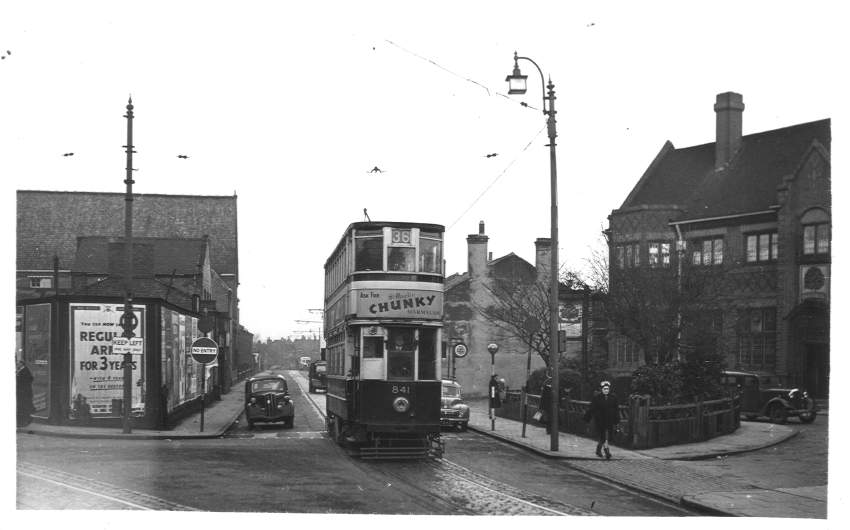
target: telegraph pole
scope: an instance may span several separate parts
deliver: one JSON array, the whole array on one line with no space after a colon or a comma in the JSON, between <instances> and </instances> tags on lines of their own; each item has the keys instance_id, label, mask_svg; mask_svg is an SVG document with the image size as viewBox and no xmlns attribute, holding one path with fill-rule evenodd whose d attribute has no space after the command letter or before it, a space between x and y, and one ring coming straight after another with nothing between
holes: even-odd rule
<instances>
[{"instance_id":1,"label":"telegraph pole","mask_svg":"<svg viewBox=\"0 0 850 530\"><path fill-rule=\"evenodd\" d=\"M126 107L127 129L127 142L125 146L127 158L126 166L125 223L125 286L124 311L121 321L124 330L123 337L130 339L136 336L133 331L137 324L132 306L133 275L132 224L133 195L132 188L134 181L132 177L133 168L132 157L134 150L132 135L133 111L132 99L130 98ZM130 417L132 406L132 354L128 351L124 354L123 371L123 396L122 419L123 433L131 433L131 427Z\"/></svg>"}]
</instances>

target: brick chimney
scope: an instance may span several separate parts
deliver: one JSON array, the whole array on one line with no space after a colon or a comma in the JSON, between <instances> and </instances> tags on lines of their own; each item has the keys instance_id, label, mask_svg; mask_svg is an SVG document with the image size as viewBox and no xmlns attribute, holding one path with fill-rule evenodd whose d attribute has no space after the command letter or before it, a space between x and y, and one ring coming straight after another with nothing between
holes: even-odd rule
<instances>
[{"instance_id":1,"label":"brick chimney","mask_svg":"<svg viewBox=\"0 0 850 530\"><path fill-rule=\"evenodd\" d=\"M730 162L740 146L742 134L742 114L745 107L743 103L742 95L734 92L725 92L717 95L714 107L716 114L716 135L715 170L718 170Z\"/></svg>"},{"instance_id":2,"label":"brick chimney","mask_svg":"<svg viewBox=\"0 0 850 530\"><path fill-rule=\"evenodd\" d=\"M479 234L469 234L467 238L468 248L468 272L470 275L470 279L481 278L486 274L487 268L487 251L488 237L484 232L484 221L479 221Z\"/></svg>"},{"instance_id":3,"label":"brick chimney","mask_svg":"<svg viewBox=\"0 0 850 530\"><path fill-rule=\"evenodd\" d=\"M537 273L537 277L538 281L549 282L549 274L551 267L551 238L538 238L535 242L535 247L536 251L535 258L535 266Z\"/></svg>"}]
</instances>

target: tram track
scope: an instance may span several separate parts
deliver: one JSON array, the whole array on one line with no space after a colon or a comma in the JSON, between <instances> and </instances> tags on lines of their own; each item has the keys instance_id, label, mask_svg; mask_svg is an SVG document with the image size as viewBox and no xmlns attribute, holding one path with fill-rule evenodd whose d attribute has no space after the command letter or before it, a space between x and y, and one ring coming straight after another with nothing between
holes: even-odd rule
<instances>
[{"instance_id":1,"label":"tram track","mask_svg":"<svg viewBox=\"0 0 850 530\"><path fill-rule=\"evenodd\" d=\"M78 475L35 464L24 462L18 462L16 469L18 475L46 483L53 487L75 492L91 499L104 509L102 504L107 503L113 509L176 511L198 511L198 509L166 500L158 497L141 492L119 487L115 485Z\"/></svg>"}]
</instances>

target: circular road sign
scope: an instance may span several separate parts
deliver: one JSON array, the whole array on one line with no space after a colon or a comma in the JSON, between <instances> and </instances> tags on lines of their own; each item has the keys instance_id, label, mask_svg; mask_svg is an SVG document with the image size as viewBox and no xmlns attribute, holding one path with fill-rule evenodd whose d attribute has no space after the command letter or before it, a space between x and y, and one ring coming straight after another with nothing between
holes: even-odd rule
<instances>
[{"instance_id":1,"label":"circular road sign","mask_svg":"<svg viewBox=\"0 0 850 530\"><path fill-rule=\"evenodd\" d=\"M453 347L454 356L458 358L462 358L466 356L468 352L467 346L463 343L458 343Z\"/></svg>"},{"instance_id":2,"label":"circular road sign","mask_svg":"<svg viewBox=\"0 0 850 530\"><path fill-rule=\"evenodd\" d=\"M191 348L191 354L195 361L202 363L208 363L212 362L216 359L218 352L218 346L215 341L206 337L201 337L192 342Z\"/></svg>"}]
</instances>

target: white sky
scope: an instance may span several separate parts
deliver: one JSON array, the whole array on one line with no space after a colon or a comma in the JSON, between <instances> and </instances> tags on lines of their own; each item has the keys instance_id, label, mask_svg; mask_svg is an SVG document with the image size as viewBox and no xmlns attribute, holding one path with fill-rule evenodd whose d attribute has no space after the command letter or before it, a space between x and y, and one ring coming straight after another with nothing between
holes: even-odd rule
<instances>
[{"instance_id":1,"label":"white sky","mask_svg":"<svg viewBox=\"0 0 850 530\"><path fill-rule=\"evenodd\" d=\"M136 193L238 195L241 322L254 333L273 338L320 326L294 323L294 319L319 320L306 309L322 307L323 263L348 224L362 219L366 207L372 220L422 221L446 225L447 273L466 270L466 238L484 219L494 257L513 252L534 263L534 238L549 236L549 161L539 75L529 62L519 63L530 84L527 96L504 96L514 50L535 60L554 82L557 96L560 254L569 266L580 267L607 224L606 215L619 206L666 139L681 147L714 141L714 95L731 90L744 94L744 134L831 117L847 91L837 62L845 41L836 2L668 2L504 3L421 2L399 8L395 3L291 2L13 2L0 12L0 55L11 52L0 64L0 172L14 189L124 192L126 98L133 94ZM7 193L7 226L13 227L14 193ZM376 164L385 174L367 173Z\"/></svg>"}]
</instances>

